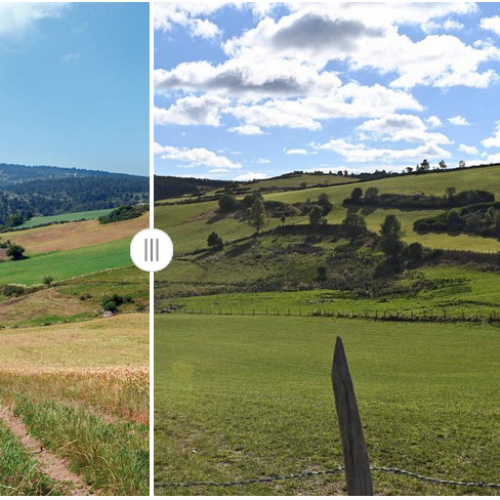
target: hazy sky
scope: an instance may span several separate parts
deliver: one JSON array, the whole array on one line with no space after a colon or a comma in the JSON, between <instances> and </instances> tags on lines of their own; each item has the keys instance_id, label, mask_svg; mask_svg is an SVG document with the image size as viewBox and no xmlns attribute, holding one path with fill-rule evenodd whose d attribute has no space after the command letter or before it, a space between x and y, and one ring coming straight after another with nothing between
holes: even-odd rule
<instances>
[{"instance_id":1,"label":"hazy sky","mask_svg":"<svg viewBox=\"0 0 500 500\"><path fill-rule=\"evenodd\" d=\"M469 164L500 162L500 81L500 3L401 3L395 4L319 3L231 3L214 1L203 3L164 3L155 5L155 110L156 172L165 174L244 179L269 177L293 170L336 170L342 167L352 171L382 169L399 170L428 158L434 166L443 158L451 167L463 159Z\"/></svg>"},{"instance_id":2,"label":"hazy sky","mask_svg":"<svg viewBox=\"0 0 500 500\"><path fill-rule=\"evenodd\" d=\"M149 5L138 3L29 3L0 3L0 162L33 165L49 165L65 167L77 167L149 175Z\"/></svg>"}]
</instances>

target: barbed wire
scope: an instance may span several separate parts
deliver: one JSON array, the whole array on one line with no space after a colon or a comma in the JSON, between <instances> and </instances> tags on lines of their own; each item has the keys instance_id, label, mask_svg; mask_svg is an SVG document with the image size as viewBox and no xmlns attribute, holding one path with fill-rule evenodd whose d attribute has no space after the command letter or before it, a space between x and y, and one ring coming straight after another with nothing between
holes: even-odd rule
<instances>
[{"instance_id":1,"label":"barbed wire","mask_svg":"<svg viewBox=\"0 0 500 500\"><path fill-rule=\"evenodd\" d=\"M345 467L337 467L337 468L318 471L309 471L301 473L284 475L279 475L245 480L221 482L209 481L173 482L160 482L154 483L155 488L181 488L205 486L220 487L247 486L246 485L258 484L297 479L306 479L317 476L334 475L345 471ZM379 472L407 476L420 481L441 485L450 485L455 486L500 489L500 483L474 482L470 481L450 480L431 477L405 470L392 467L381 467L373 466L369 469L374 472Z\"/></svg>"}]
</instances>

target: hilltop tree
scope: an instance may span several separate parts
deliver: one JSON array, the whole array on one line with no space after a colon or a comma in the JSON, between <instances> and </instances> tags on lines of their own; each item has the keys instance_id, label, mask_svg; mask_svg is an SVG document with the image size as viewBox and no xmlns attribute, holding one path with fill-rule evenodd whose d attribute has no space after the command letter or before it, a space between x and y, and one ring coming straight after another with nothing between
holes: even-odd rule
<instances>
[{"instance_id":1,"label":"hilltop tree","mask_svg":"<svg viewBox=\"0 0 500 500\"><path fill-rule=\"evenodd\" d=\"M428 160L426 159L425 159L420 163L419 168L419 170L422 171L428 171L430 168L430 164Z\"/></svg>"},{"instance_id":2,"label":"hilltop tree","mask_svg":"<svg viewBox=\"0 0 500 500\"><path fill-rule=\"evenodd\" d=\"M448 166L444 160L441 160L438 165L442 169L447 169Z\"/></svg>"},{"instance_id":3,"label":"hilltop tree","mask_svg":"<svg viewBox=\"0 0 500 500\"><path fill-rule=\"evenodd\" d=\"M259 234L260 230L265 224L265 208L263 200L261 198L257 198L252 206L248 210L248 223L251 227L255 228L257 236Z\"/></svg>"},{"instance_id":4,"label":"hilltop tree","mask_svg":"<svg viewBox=\"0 0 500 500\"><path fill-rule=\"evenodd\" d=\"M389 257L395 259L400 256L404 249L404 244L401 239L403 235L400 222L395 215L387 215L381 226L381 231L380 246L383 252Z\"/></svg>"},{"instance_id":5,"label":"hilltop tree","mask_svg":"<svg viewBox=\"0 0 500 500\"><path fill-rule=\"evenodd\" d=\"M458 164L458 168L461 169L467 168L465 167L467 166L465 161L464 160L460 160Z\"/></svg>"}]
</instances>

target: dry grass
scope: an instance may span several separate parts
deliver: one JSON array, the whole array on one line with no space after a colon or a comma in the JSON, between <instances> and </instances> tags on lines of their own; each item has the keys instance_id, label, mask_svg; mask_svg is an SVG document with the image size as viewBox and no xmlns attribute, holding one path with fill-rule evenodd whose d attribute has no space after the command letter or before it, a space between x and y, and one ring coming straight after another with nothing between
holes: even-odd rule
<instances>
[{"instance_id":1,"label":"dry grass","mask_svg":"<svg viewBox=\"0 0 500 500\"><path fill-rule=\"evenodd\" d=\"M145 367L133 368L112 366L114 367L54 369L49 368L35 369L26 368L22 369L0 369L0 383L3 389L9 393L18 393L26 395L33 401L41 402L49 400L67 404L75 404L80 407L87 407L92 413L103 415L109 422L116 418L130 420L140 423L149 424L149 369Z\"/></svg>"},{"instance_id":2,"label":"dry grass","mask_svg":"<svg viewBox=\"0 0 500 500\"><path fill-rule=\"evenodd\" d=\"M149 323L147 314L123 314L107 319L100 319L79 323L19 329L9 329L0 331L0 370L16 368L44 369L67 368L91 368L117 366L140 367L149 366Z\"/></svg>"},{"instance_id":3,"label":"dry grass","mask_svg":"<svg viewBox=\"0 0 500 500\"><path fill-rule=\"evenodd\" d=\"M10 233L6 233L1 237L6 240L10 239L16 243L25 247L28 254L38 254L56 251L70 250L107 243L133 236L141 230L149 227L149 212L135 219L108 224L101 224L96 220L91 220L54 225Z\"/></svg>"},{"instance_id":4,"label":"dry grass","mask_svg":"<svg viewBox=\"0 0 500 500\"><path fill-rule=\"evenodd\" d=\"M8 300L0 304L0 325L6 326L30 324L39 321L62 321L66 318L70 318L80 315L89 315L95 312L95 307L93 307L87 302L80 301L74 297L59 293L55 288L51 288Z\"/></svg>"}]
</instances>

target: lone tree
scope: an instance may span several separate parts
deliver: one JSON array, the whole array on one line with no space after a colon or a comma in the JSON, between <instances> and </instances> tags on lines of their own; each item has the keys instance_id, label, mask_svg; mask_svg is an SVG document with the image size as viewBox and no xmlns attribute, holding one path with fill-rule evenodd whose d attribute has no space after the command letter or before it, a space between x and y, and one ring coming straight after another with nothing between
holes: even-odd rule
<instances>
[{"instance_id":1,"label":"lone tree","mask_svg":"<svg viewBox=\"0 0 500 500\"><path fill-rule=\"evenodd\" d=\"M465 167L467 166L465 161L464 160L460 160L458 164L458 168L461 169L467 168Z\"/></svg>"},{"instance_id":2,"label":"lone tree","mask_svg":"<svg viewBox=\"0 0 500 500\"><path fill-rule=\"evenodd\" d=\"M401 239L402 235L401 225L399 219L394 215L387 215L381 226L381 231L380 246L383 252L389 257L395 259L403 252L405 246Z\"/></svg>"},{"instance_id":3,"label":"lone tree","mask_svg":"<svg viewBox=\"0 0 500 500\"><path fill-rule=\"evenodd\" d=\"M367 199L372 200L377 198L379 194L379 192L378 188L374 187L371 187L367 189L365 195L365 199Z\"/></svg>"},{"instance_id":4,"label":"lone tree","mask_svg":"<svg viewBox=\"0 0 500 500\"><path fill-rule=\"evenodd\" d=\"M317 204L322 207L323 211L323 215L326 215L332 211L333 206L329 199L329 195L325 193L323 193L319 195Z\"/></svg>"},{"instance_id":5,"label":"lone tree","mask_svg":"<svg viewBox=\"0 0 500 500\"><path fill-rule=\"evenodd\" d=\"M351 195L351 200L355 201L359 201L362 198L363 194L363 190L359 187L357 187L353 189Z\"/></svg>"},{"instance_id":6,"label":"lone tree","mask_svg":"<svg viewBox=\"0 0 500 500\"><path fill-rule=\"evenodd\" d=\"M233 195L226 194L220 198L218 203L219 207L222 212L230 212L234 210L236 208L237 204L236 200Z\"/></svg>"},{"instance_id":7,"label":"lone tree","mask_svg":"<svg viewBox=\"0 0 500 500\"><path fill-rule=\"evenodd\" d=\"M424 159L419 166L421 171L428 171L430 168L430 164L428 160L426 159Z\"/></svg>"},{"instance_id":8,"label":"lone tree","mask_svg":"<svg viewBox=\"0 0 500 500\"><path fill-rule=\"evenodd\" d=\"M318 205L314 205L311 209L309 213L309 218L310 224L314 229L318 229L323 222L324 220L323 213L323 209L322 207Z\"/></svg>"},{"instance_id":9,"label":"lone tree","mask_svg":"<svg viewBox=\"0 0 500 500\"><path fill-rule=\"evenodd\" d=\"M264 203L261 198L257 198L252 206L248 210L248 224L255 229L257 235L259 234L260 230L265 224L265 208Z\"/></svg>"},{"instance_id":10,"label":"lone tree","mask_svg":"<svg viewBox=\"0 0 500 500\"><path fill-rule=\"evenodd\" d=\"M280 218L281 224L282 222L282 227L284 227L286 222L287 217L285 213L283 213Z\"/></svg>"},{"instance_id":11,"label":"lone tree","mask_svg":"<svg viewBox=\"0 0 500 500\"><path fill-rule=\"evenodd\" d=\"M441 160L438 165L442 169L446 169L448 166L444 160Z\"/></svg>"},{"instance_id":12,"label":"lone tree","mask_svg":"<svg viewBox=\"0 0 500 500\"><path fill-rule=\"evenodd\" d=\"M354 213L348 213L346 217L342 222L341 227L344 232L347 236L351 238L355 238L366 231L367 227L364 217L358 214Z\"/></svg>"},{"instance_id":13,"label":"lone tree","mask_svg":"<svg viewBox=\"0 0 500 500\"><path fill-rule=\"evenodd\" d=\"M224 247L223 241L217 233L213 232L208 236L207 241L207 245L212 248L216 250L220 250Z\"/></svg>"},{"instance_id":14,"label":"lone tree","mask_svg":"<svg viewBox=\"0 0 500 500\"><path fill-rule=\"evenodd\" d=\"M52 285L54 281L54 279L53 277L49 275L50 276L45 276L43 279L43 283L45 287L50 288Z\"/></svg>"},{"instance_id":15,"label":"lone tree","mask_svg":"<svg viewBox=\"0 0 500 500\"><path fill-rule=\"evenodd\" d=\"M23 258L25 251L25 250L22 246L18 245L11 245L7 250L6 255L12 259L13 260L19 260Z\"/></svg>"}]
</instances>

